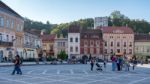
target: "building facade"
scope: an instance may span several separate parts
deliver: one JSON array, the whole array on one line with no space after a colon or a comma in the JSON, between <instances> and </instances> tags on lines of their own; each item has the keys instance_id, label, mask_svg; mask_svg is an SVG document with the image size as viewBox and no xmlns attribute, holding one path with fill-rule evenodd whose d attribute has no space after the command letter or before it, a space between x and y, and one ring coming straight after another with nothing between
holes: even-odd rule
<instances>
[{"instance_id":1,"label":"building facade","mask_svg":"<svg viewBox=\"0 0 150 84\"><path fill-rule=\"evenodd\" d=\"M135 49L134 53L135 51L135 55L140 56L149 56L150 54L150 35L148 34L136 34L135 37L135 48L134 51Z\"/></svg>"},{"instance_id":2,"label":"building facade","mask_svg":"<svg viewBox=\"0 0 150 84\"><path fill-rule=\"evenodd\" d=\"M91 55L93 57L102 58L103 51L103 47L102 34L101 30L97 29L83 29L81 32L80 40L81 38L80 47L80 52L81 56L86 56L84 55L89 56Z\"/></svg>"},{"instance_id":3,"label":"building facade","mask_svg":"<svg viewBox=\"0 0 150 84\"><path fill-rule=\"evenodd\" d=\"M68 53L68 38L64 38L62 34L59 38L57 37L55 38L54 49L54 55L56 59L57 57L57 56L61 51L65 51L67 55Z\"/></svg>"},{"instance_id":4,"label":"building facade","mask_svg":"<svg viewBox=\"0 0 150 84\"><path fill-rule=\"evenodd\" d=\"M103 49L104 53L104 56L105 54L108 58L109 59L112 54L116 54L119 53L123 55L132 56L134 53L134 33L132 29L128 27L105 27L101 28L101 29L103 33L104 47L104 51Z\"/></svg>"},{"instance_id":5,"label":"building facade","mask_svg":"<svg viewBox=\"0 0 150 84\"><path fill-rule=\"evenodd\" d=\"M45 54L48 56L54 57L54 41L56 37L56 35L54 34L50 34L52 35L41 35L42 43L42 50L47 53Z\"/></svg>"},{"instance_id":6,"label":"building facade","mask_svg":"<svg viewBox=\"0 0 150 84\"><path fill-rule=\"evenodd\" d=\"M77 58L80 58L80 27L76 25L72 25L69 27L68 34L68 58L70 59L71 58L75 58L73 57Z\"/></svg>"},{"instance_id":7,"label":"building facade","mask_svg":"<svg viewBox=\"0 0 150 84\"><path fill-rule=\"evenodd\" d=\"M100 26L101 27L107 27L108 25L108 18L106 17L95 17L94 20L94 29L95 29Z\"/></svg>"},{"instance_id":8,"label":"building facade","mask_svg":"<svg viewBox=\"0 0 150 84\"><path fill-rule=\"evenodd\" d=\"M1 41L0 48L0 57L1 59L5 57L9 58L7 59L9 60L13 60L11 59L15 57L14 56L18 53L18 48L22 48L22 44L23 32L24 21L22 17L17 13L9 7L4 3L1 0L0 3L0 41L1 39L0 43Z\"/></svg>"},{"instance_id":9,"label":"building facade","mask_svg":"<svg viewBox=\"0 0 150 84\"><path fill-rule=\"evenodd\" d=\"M31 58L38 58L38 55L36 49L42 47L41 43L42 45L42 41L41 38L37 35L34 34L30 32L31 33L28 32L24 32L24 47L23 45L24 48L23 53L23 57L24 59Z\"/></svg>"}]
</instances>

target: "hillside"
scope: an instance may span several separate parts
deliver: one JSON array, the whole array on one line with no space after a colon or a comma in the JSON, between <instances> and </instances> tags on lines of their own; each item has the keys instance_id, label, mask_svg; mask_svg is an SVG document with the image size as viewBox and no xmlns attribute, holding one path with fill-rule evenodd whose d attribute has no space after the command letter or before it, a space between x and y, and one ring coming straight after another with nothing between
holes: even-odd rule
<instances>
[{"instance_id":1,"label":"hillside","mask_svg":"<svg viewBox=\"0 0 150 84\"><path fill-rule=\"evenodd\" d=\"M30 29L42 30L44 29L46 33L47 34L51 33L52 34L59 34L57 35L64 34L62 35L67 36L69 25L73 24L77 24L81 26L83 28L93 28L94 26L94 19L92 18L81 19L77 21L75 21L68 23L59 24L59 25L57 24L53 25L55 24L50 24L47 20L47 23L45 24L41 22L35 21L25 18L25 30L32 30ZM109 17L108 15L109 20L108 23L109 26L127 26L131 27L134 31L136 33L149 33L150 31L150 23L148 21L135 19L130 19L126 16L120 13L120 11L115 11L111 13Z\"/></svg>"}]
</instances>

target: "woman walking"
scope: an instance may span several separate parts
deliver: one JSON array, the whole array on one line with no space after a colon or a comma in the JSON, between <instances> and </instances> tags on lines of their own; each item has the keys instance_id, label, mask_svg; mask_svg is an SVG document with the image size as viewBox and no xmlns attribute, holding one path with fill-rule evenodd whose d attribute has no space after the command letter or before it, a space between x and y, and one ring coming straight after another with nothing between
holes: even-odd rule
<instances>
[{"instance_id":1,"label":"woman walking","mask_svg":"<svg viewBox=\"0 0 150 84\"><path fill-rule=\"evenodd\" d=\"M91 71L93 71L94 63L94 58L91 58L90 62L91 66Z\"/></svg>"},{"instance_id":2,"label":"woman walking","mask_svg":"<svg viewBox=\"0 0 150 84\"><path fill-rule=\"evenodd\" d=\"M112 63L112 71L115 71L116 67L116 57L114 56L111 57Z\"/></svg>"}]
</instances>

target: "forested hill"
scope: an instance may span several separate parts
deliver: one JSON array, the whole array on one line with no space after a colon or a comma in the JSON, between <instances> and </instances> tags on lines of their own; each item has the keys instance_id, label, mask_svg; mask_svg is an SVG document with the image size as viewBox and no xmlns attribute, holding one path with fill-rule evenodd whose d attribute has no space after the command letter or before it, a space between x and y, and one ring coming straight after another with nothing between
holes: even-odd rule
<instances>
[{"instance_id":1,"label":"forested hill","mask_svg":"<svg viewBox=\"0 0 150 84\"><path fill-rule=\"evenodd\" d=\"M54 25L55 24L50 24L48 20L46 24L41 22L31 20L27 18L24 18L24 30L27 31L25 30L29 31L34 29L35 30L41 30L39 31L44 30L45 32L45 33L49 34L49 30L50 32L51 30Z\"/></svg>"},{"instance_id":2,"label":"forested hill","mask_svg":"<svg viewBox=\"0 0 150 84\"><path fill-rule=\"evenodd\" d=\"M94 26L94 19L92 18L88 18L84 19L81 19L77 21L75 21L68 23L58 24L60 25L56 24L57 25L51 24L47 21L47 23L45 24L41 22L34 21L27 19L25 19L25 29L35 29L40 30L45 29L47 33L56 34L61 35L59 34L64 34L62 35L66 36L68 32L68 28L70 24L77 24L81 26L83 28L93 28ZM130 19L126 16L120 13L120 11L115 11L111 13L110 16L107 16L109 19L108 25L111 26L127 26L131 27L134 31L136 33L149 33L150 31L150 23L144 20L132 19Z\"/></svg>"}]
</instances>

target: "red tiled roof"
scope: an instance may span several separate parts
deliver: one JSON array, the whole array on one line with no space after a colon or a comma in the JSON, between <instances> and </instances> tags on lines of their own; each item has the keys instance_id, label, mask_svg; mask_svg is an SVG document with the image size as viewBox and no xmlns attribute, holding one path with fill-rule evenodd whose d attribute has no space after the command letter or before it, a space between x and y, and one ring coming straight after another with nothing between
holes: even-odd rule
<instances>
[{"instance_id":1,"label":"red tiled roof","mask_svg":"<svg viewBox=\"0 0 150 84\"><path fill-rule=\"evenodd\" d=\"M150 42L150 35L148 34L136 34L135 37L135 42Z\"/></svg>"},{"instance_id":2,"label":"red tiled roof","mask_svg":"<svg viewBox=\"0 0 150 84\"><path fill-rule=\"evenodd\" d=\"M97 29L101 29L103 33L113 33L116 34L114 33L118 34L116 33L129 34L134 34L133 30L131 28L127 27L123 27L125 26L121 27L104 27L100 28L102 27L97 27Z\"/></svg>"},{"instance_id":3,"label":"red tiled roof","mask_svg":"<svg viewBox=\"0 0 150 84\"><path fill-rule=\"evenodd\" d=\"M54 41L54 40L56 36L56 34L53 34L49 35L41 35L42 42L43 41Z\"/></svg>"}]
</instances>

